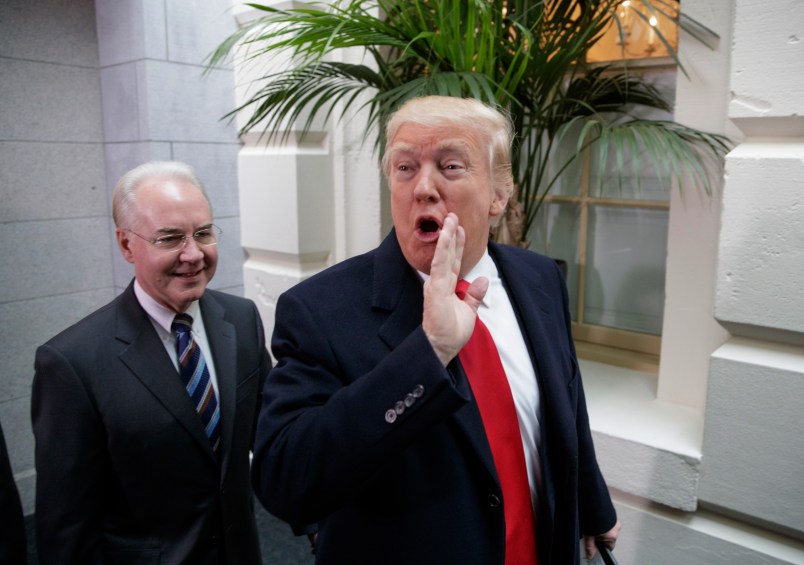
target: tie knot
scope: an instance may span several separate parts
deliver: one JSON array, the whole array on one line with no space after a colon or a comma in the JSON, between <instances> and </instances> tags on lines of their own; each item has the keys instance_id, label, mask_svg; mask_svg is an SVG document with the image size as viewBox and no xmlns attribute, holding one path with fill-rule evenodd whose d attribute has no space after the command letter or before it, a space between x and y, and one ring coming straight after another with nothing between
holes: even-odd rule
<instances>
[{"instance_id":1,"label":"tie knot","mask_svg":"<svg viewBox=\"0 0 804 565\"><path fill-rule=\"evenodd\" d=\"M465 280L461 279L457 282L455 291L456 295L462 300L465 298L467 289L471 284Z\"/></svg>"},{"instance_id":2,"label":"tie knot","mask_svg":"<svg viewBox=\"0 0 804 565\"><path fill-rule=\"evenodd\" d=\"M192 329L193 320L191 316L185 313L179 313L175 315L174 320L172 325L172 329L177 332L183 333L184 332L190 332Z\"/></svg>"}]
</instances>

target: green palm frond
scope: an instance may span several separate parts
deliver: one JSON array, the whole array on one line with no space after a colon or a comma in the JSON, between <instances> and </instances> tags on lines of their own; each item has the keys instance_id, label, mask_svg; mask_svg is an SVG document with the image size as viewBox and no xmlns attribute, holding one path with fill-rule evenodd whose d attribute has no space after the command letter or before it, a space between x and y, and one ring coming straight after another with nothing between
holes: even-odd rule
<instances>
[{"instance_id":1,"label":"green palm frond","mask_svg":"<svg viewBox=\"0 0 804 565\"><path fill-rule=\"evenodd\" d=\"M645 164L665 178L710 192L712 163L718 163L730 145L725 137L692 129L670 121L640 119L635 110L649 108L669 113L672 109L657 89L626 69L585 65L585 54L617 20L618 0L344 0L289 10L250 4L264 14L228 37L208 59L211 68L235 53L248 64L259 65L287 59L288 65L266 71L258 80L260 85L234 112L251 111L241 133L260 127L268 138L284 138L292 129L307 133L318 116L327 119L351 109L364 112L376 147L382 147L385 118L408 99L427 94L473 97L507 110L511 116L518 135L512 158L520 202L525 206L526 234L544 199L563 172L586 150L594 147L600 172L613 162L621 185L628 157L633 173ZM672 0L637 0L660 19L677 17ZM576 152L557 166L549 160L570 136L575 136ZM344 49L358 50L364 55L360 64L339 62ZM701 30L687 20L684 29Z\"/></svg>"}]
</instances>

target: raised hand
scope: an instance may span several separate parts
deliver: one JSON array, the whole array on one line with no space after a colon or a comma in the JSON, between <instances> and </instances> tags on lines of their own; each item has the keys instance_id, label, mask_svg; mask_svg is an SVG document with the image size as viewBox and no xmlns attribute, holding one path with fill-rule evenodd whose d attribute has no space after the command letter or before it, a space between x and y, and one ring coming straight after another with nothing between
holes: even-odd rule
<instances>
[{"instance_id":1,"label":"raised hand","mask_svg":"<svg viewBox=\"0 0 804 565\"><path fill-rule=\"evenodd\" d=\"M458 353L471 336L477 315L477 309L488 288L488 279L481 277L472 282L463 301L455 295L455 290L461 269L461 263L465 239L465 234L454 213L449 213L443 223L432 261L429 278L424 285L423 329L441 362L446 366Z\"/></svg>"}]
</instances>

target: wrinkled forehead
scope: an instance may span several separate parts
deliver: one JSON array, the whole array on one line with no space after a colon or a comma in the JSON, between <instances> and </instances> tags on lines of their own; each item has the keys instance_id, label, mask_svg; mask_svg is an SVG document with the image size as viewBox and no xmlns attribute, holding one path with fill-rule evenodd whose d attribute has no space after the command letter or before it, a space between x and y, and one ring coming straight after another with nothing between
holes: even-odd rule
<instances>
[{"instance_id":1,"label":"wrinkled forehead","mask_svg":"<svg viewBox=\"0 0 804 565\"><path fill-rule=\"evenodd\" d=\"M490 145L484 134L475 128L450 124L434 126L424 125L411 122L407 122L400 126L386 148L386 158L390 160L403 156L420 156L425 153L433 153L439 155L455 155L469 159L478 160L489 153L483 148Z\"/></svg>"}]
</instances>

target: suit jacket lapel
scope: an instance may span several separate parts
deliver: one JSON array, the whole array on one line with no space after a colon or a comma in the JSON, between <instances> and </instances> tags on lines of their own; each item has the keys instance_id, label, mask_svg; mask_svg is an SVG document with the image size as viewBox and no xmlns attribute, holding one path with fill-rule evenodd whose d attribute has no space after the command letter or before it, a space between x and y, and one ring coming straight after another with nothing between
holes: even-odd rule
<instances>
[{"instance_id":1,"label":"suit jacket lapel","mask_svg":"<svg viewBox=\"0 0 804 565\"><path fill-rule=\"evenodd\" d=\"M222 475L224 479L229 460L236 408L236 384L238 372L236 349L236 329L234 325L225 320L225 311L215 299L209 293L205 293L200 302L208 341L212 350L212 357L216 371L221 423L221 443Z\"/></svg>"},{"instance_id":2,"label":"suit jacket lapel","mask_svg":"<svg viewBox=\"0 0 804 565\"><path fill-rule=\"evenodd\" d=\"M117 322L116 339L124 344L119 356L121 360L186 431L195 439L210 458L214 458L210 443L203 430L201 422L173 365L148 316L140 306L135 296L132 283L121 296Z\"/></svg>"},{"instance_id":3,"label":"suit jacket lapel","mask_svg":"<svg viewBox=\"0 0 804 565\"><path fill-rule=\"evenodd\" d=\"M414 269L404 259L393 230L379 247L375 256L372 307L388 311L388 318L379 329L379 336L392 350L422 323L423 298L422 283ZM496 479L496 472L491 451L476 403L472 402L455 412L450 420L450 425L454 425L467 439L489 474ZM454 377L457 386L465 396L471 397L471 389L467 378L457 358L446 367Z\"/></svg>"}]
</instances>

